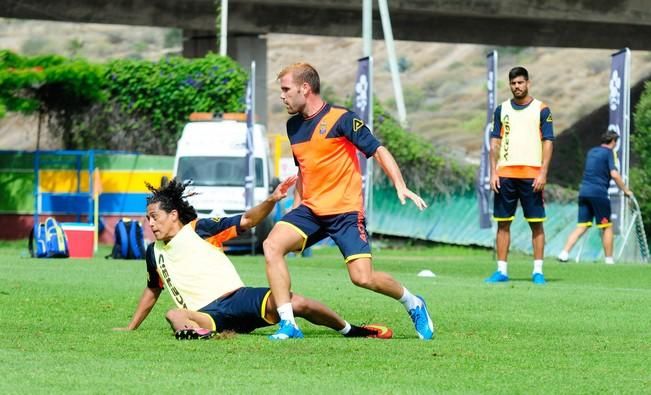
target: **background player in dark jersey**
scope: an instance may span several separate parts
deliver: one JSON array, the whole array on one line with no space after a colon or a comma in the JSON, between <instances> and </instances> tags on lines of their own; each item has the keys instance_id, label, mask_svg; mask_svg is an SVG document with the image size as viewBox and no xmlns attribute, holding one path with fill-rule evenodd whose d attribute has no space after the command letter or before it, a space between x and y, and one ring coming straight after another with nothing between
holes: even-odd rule
<instances>
[{"instance_id":1,"label":"background player in dark jersey","mask_svg":"<svg viewBox=\"0 0 651 395\"><path fill-rule=\"evenodd\" d=\"M157 189L148 184L148 188L153 193L147 199L147 220L157 240L147 248L146 259L148 281L129 325L121 330L136 330L146 318L157 301L163 288L167 288L177 308L167 312L166 317L178 339L210 338L215 332L230 331L246 334L257 328L272 325L279 321L274 296L268 288L253 288L244 286L231 261L222 251L223 242L256 225L270 213L276 202L285 197L288 189L297 181L295 176L281 183L265 201L241 215L223 218L197 219L196 211L184 198L184 186L174 179L165 186ZM349 337L380 337L380 332L375 329L351 325L322 303L293 293L291 303L298 315L315 324L327 326Z\"/></svg>"},{"instance_id":2,"label":"background player in dark jersey","mask_svg":"<svg viewBox=\"0 0 651 395\"><path fill-rule=\"evenodd\" d=\"M423 299L412 294L389 274L373 270L370 243L365 225L362 191L362 179L357 154L358 150L367 156L375 158L394 185L398 199L404 204L408 198L421 210L427 206L417 194L407 188L399 168L390 152L382 146L359 117L346 109L328 104L320 97L320 82L318 72L309 64L299 63L285 68L279 75L281 98L289 114L295 115L287 121L287 131L296 163L299 169L294 208L272 230L264 244L267 277L276 300L281 320L279 330L270 337L276 341L303 336L296 323L290 298L290 276L284 256L291 251L299 251L328 236L334 240L344 257L350 278L355 285L386 295L400 301L409 313L420 339L432 339L434 328Z\"/></svg>"},{"instance_id":3,"label":"background player in dark jersey","mask_svg":"<svg viewBox=\"0 0 651 395\"><path fill-rule=\"evenodd\" d=\"M584 173L580 188L578 202L578 222L577 227L569 236L564 248L558 256L559 261L566 262L569 258L569 253L574 245L592 224L594 218L597 228L602 229L602 240L605 256L605 263L614 264L613 253L613 232L611 218L611 207L608 193L611 177L620 189L629 197L633 194L631 190L627 188L617 169L614 150L619 136L615 131L607 131L601 135L601 145L590 149L586 157Z\"/></svg>"}]
</instances>

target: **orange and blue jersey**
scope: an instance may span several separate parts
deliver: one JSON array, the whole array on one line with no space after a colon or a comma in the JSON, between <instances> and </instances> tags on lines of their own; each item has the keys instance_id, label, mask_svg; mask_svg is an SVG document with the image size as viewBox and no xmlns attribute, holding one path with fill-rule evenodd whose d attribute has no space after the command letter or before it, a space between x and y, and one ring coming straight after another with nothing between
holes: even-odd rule
<instances>
[{"instance_id":1,"label":"orange and blue jersey","mask_svg":"<svg viewBox=\"0 0 651 395\"><path fill-rule=\"evenodd\" d=\"M381 144L372 134L360 117L345 108L334 106L324 103L323 107L313 115L306 118L299 114L289 119L287 123L287 132L296 164L299 167L302 179L302 204L310 208L316 215L320 216L363 211L362 180L359 162L357 156L358 150L368 157L373 156Z\"/></svg>"},{"instance_id":2,"label":"orange and blue jersey","mask_svg":"<svg viewBox=\"0 0 651 395\"><path fill-rule=\"evenodd\" d=\"M239 227L242 215L236 215L230 217L197 219L193 221L195 232L202 238L211 244L223 250L223 243L238 236L243 230Z\"/></svg>"},{"instance_id":3,"label":"orange and blue jersey","mask_svg":"<svg viewBox=\"0 0 651 395\"><path fill-rule=\"evenodd\" d=\"M540 172L540 167L534 166L517 165L499 166L498 162L498 174L500 177L517 178L536 178ZM540 103L540 113L538 127L540 134L540 140L554 141L554 137L552 116L550 108L545 103ZM491 138L503 139L505 132L505 128L502 122L502 104L499 104L494 111L493 126L491 134ZM518 111L527 109L536 100L533 100L526 104L520 105L514 102L514 100L509 100L512 110Z\"/></svg>"}]
</instances>

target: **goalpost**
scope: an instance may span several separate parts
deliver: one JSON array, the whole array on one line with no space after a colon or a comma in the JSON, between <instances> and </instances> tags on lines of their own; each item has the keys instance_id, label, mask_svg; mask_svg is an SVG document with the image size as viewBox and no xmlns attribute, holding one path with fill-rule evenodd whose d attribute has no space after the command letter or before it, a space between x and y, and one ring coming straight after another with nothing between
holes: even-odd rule
<instances>
[{"instance_id":1,"label":"goalpost","mask_svg":"<svg viewBox=\"0 0 651 395\"><path fill-rule=\"evenodd\" d=\"M649 249L643 222L639 205L636 198L632 196L628 205L628 209L625 214L626 218L625 223L626 227L622 229L622 242L620 246L616 257L617 261L638 262L649 263Z\"/></svg>"},{"instance_id":2,"label":"goalpost","mask_svg":"<svg viewBox=\"0 0 651 395\"><path fill-rule=\"evenodd\" d=\"M645 231L642 215L636 198L632 196L629 203L622 222L621 233L615 237L615 251L614 255L616 262L632 262L649 263L650 259L650 253ZM578 245L578 250L575 258L575 262L580 262L585 255L594 255L595 251L591 250L589 252L585 244L592 244L587 240L590 239L596 243L596 232L589 230L582 238ZM602 249L600 239L596 248ZM598 255L604 253L601 251Z\"/></svg>"}]
</instances>

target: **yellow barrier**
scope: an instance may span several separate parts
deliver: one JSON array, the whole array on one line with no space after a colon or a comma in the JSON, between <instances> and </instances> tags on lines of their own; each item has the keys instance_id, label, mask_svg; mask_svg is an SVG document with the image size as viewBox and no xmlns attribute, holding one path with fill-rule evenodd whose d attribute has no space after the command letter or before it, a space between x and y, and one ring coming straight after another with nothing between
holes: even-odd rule
<instances>
[{"instance_id":1,"label":"yellow barrier","mask_svg":"<svg viewBox=\"0 0 651 395\"><path fill-rule=\"evenodd\" d=\"M156 170L152 171L146 171L102 170L99 177L101 184L102 193L148 193L145 183L146 181L155 186L159 186L162 176L172 179L172 172ZM78 191L83 192L89 192L88 178L88 171L81 171L79 179L75 170L41 170L39 176L41 192L46 193L73 193Z\"/></svg>"},{"instance_id":2,"label":"yellow barrier","mask_svg":"<svg viewBox=\"0 0 651 395\"><path fill-rule=\"evenodd\" d=\"M282 156L283 149L282 144L284 142L289 142L289 138L285 135L277 134L270 134L269 137L273 138L273 154L274 176L279 178L280 172L280 160ZM291 151L291 148L288 149Z\"/></svg>"}]
</instances>

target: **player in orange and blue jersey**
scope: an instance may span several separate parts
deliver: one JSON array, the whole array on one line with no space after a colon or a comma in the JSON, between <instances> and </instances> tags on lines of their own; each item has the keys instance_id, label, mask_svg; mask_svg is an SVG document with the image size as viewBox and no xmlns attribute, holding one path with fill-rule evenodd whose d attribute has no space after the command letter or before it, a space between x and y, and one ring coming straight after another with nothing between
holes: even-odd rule
<instances>
[{"instance_id":1,"label":"player in orange and blue jersey","mask_svg":"<svg viewBox=\"0 0 651 395\"><path fill-rule=\"evenodd\" d=\"M334 240L344 257L350 278L355 285L386 295L402 302L413 321L420 339L432 339L434 328L423 299L411 293L387 273L373 271L370 242L365 223L362 192L362 179L357 154L358 150L368 157L375 158L395 186L398 198L404 204L408 198L421 210L426 207L425 201L406 187L399 168L390 152L383 147L357 115L343 108L330 105L321 98L319 74L307 63L299 63L287 67L279 73L281 99L292 116L287 123L287 131L295 161L299 169L294 208L275 225L264 244L267 277L276 300L281 321L279 329L270 339L279 340L303 337L296 323L290 299L290 277L284 257L289 252L301 250L328 236Z\"/></svg>"},{"instance_id":2,"label":"player in orange and blue jersey","mask_svg":"<svg viewBox=\"0 0 651 395\"><path fill-rule=\"evenodd\" d=\"M197 219L196 211L184 198L184 186L174 179L160 189L147 185L152 193L147 200L147 219L156 239L147 249L146 258L148 281L129 326L120 330L135 330L140 326L156 303L163 288L167 288L177 308L167 312L166 318L175 332L177 339L208 339L216 332L231 331L247 334L257 328L273 325L279 321L274 296L269 288L254 288L245 286L230 260L223 252L223 243L257 224L269 214L279 200L286 196L288 189L296 182L296 177L292 177L279 185L265 201L241 215L223 218ZM322 303L293 293L291 303L299 315L313 323L329 327L348 337L376 337L389 338L392 330L380 331L381 326L360 327L351 325Z\"/></svg>"}]
</instances>

